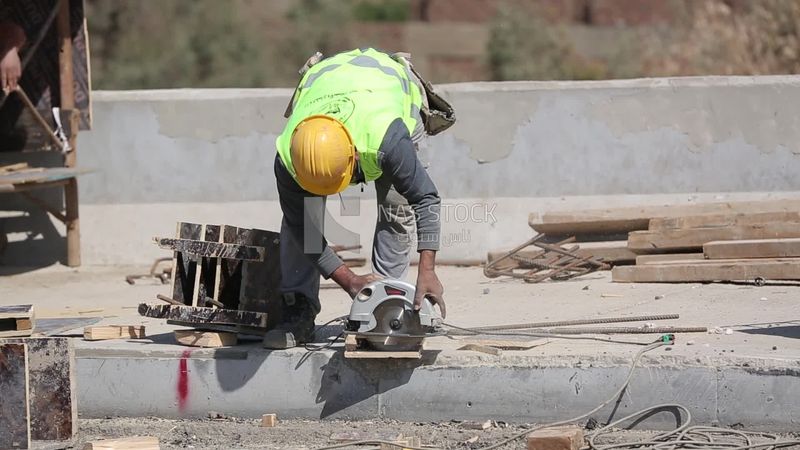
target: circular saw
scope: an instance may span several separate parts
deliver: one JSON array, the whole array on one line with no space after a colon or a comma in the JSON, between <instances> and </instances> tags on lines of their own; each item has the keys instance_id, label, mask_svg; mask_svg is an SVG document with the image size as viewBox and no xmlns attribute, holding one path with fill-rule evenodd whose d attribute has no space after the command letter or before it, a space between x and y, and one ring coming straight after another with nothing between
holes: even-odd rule
<instances>
[{"instance_id":1,"label":"circular saw","mask_svg":"<svg viewBox=\"0 0 800 450\"><path fill-rule=\"evenodd\" d=\"M420 309L415 312L414 305L415 286L399 280L384 279L367 284L355 297L348 317L347 330L360 339L366 341L371 348L382 351L406 351L419 349L425 337L441 334L438 329L442 319L429 299L423 299Z\"/></svg>"}]
</instances>

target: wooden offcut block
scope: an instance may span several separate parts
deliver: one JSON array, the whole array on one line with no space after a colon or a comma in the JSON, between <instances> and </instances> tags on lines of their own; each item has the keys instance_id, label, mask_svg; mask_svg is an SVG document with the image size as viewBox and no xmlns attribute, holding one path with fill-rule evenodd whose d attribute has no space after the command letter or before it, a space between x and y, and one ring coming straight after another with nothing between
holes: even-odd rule
<instances>
[{"instance_id":1,"label":"wooden offcut block","mask_svg":"<svg viewBox=\"0 0 800 450\"><path fill-rule=\"evenodd\" d=\"M31 435L29 409L29 379L27 346L22 343L2 343L0 347L0 442L1 448L18 449L26 449L30 448Z\"/></svg>"},{"instance_id":2,"label":"wooden offcut block","mask_svg":"<svg viewBox=\"0 0 800 450\"><path fill-rule=\"evenodd\" d=\"M527 436L527 450L578 450L584 445L584 439L583 430L576 426L566 426L562 427L555 427L534 431Z\"/></svg>"},{"instance_id":3,"label":"wooden offcut block","mask_svg":"<svg viewBox=\"0 0 800 450\"><path fill-rule=\"evenodd\" d=\"M11 306L0 306L0 337L16 337L29 336L32 334L34 322L34 311L32 305L13 305Z\"/></svg>"},{"instance_id":4,"label":"wooden offcut block","mask_svg":"<svg viewBox=\"0 0 800 450\"><path fill-rule=\"evenodd\" d=\"M89 442L84 445L83 450L160 450L158 437L148 436L143 437L133 437L114 439L100 440Z\"/></svg>"},{"instance_id":5,"label":"wooden offcut block","mask_svg":"<svg viewBox=\"0 0 800 450\"><path fill-rule=\"evenodd\" d=\"M273 413L269 413L271 414L263 414L262 416L261 427L272 428L270 427L275 427L277 423L277 415Z\"/></svg>"},{"instance_id":6,"label":"wooden offcut block","mask_svg":"<svg viewBox=\"0 0 800 450\"><path fill-rule=\"evenodd\" d=\"M142 339L146 337L144 326L124 325L111 325L107 326L92 326L84 328L84 339L88 341L114 339Z\"/></svg>"},{"instance_id":7,"label":"wooden offcut block","mask_svg":"<svg viewBox=\"0 0 800 450\"><path fill-rule=\"evenodd\" d=\"M236 345L238 341L237 334L226 332L187 330L175 330L174 335L177 342L182 345L197 347L215 348Z\"/></svg>"}]
</instances>

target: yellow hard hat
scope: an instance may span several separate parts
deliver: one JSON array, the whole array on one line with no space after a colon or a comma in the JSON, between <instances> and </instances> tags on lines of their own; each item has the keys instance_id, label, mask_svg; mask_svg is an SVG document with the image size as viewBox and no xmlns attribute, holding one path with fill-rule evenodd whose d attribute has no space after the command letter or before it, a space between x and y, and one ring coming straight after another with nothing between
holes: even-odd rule
<instances>
[{"instance_id":1,"label":"yellow hard hat","mask_svg":"<svg viewBox=\"0 0 800 450\"><path fill-rule=\"evenodd\" d=\"M323 115L313 115L301 121L295 128L292 135L290 146L291 158L297 181L303 189L314 194L326 196L341 192L347 187L351 180L355 163L355 147L348 131L341 122L331 117Z\"/></svg>"}]
</instances>

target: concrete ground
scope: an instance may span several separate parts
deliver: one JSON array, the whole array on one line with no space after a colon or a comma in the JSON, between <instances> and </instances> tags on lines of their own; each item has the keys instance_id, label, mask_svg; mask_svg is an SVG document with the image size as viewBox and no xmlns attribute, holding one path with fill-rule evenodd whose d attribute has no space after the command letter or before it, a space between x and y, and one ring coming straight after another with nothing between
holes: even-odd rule
<instances>
[{"instance_id":1,"label":"concrete ground","mask_svg":"<svg viewBox=\"0 0 800 450\"><path fill-rule=\"evenodd\" d=\"M680 335L671 351L672 356L702 359L755 359L765 363L797 362L800 354L800 284L784 283L760 286L729 284L627 284L610 282L610 272L599 272L568 281L527 284L518 280L485 278L478 267L459 268L443 266L437 270L445 288L449 323L465 327L502 324L604 317L678 313L681 319L659 322L655 325L698 326L732 328L733 335L696 333ZM159 293L168 294L169 288L156 280L141 280L132 286L123 281L127 274L147 272L148 267L99 266L74 269L56 265L23 273L18 269L0 268L0 298L0 305L34 304L37 318L78 317L102 317L100 324L145 324L154 330L171 329L160 320L140 317L135 309L140 302L160 303L154 296ZM607 354L627 358L633 350L630 346L600 343L596 341L552 340L548 344L531 350L526 353L557 358L564 354L589 355ZM316 322L321 323L349 312L350 299L340 289L321 289L323 310ZM446 338L430 339L430 348L451 348ZM651 337L635 335L625 338L634 341L647 342ZM79 342L79 347L101 345ZM413 267L408 280L414 281ZM639 326L635 323L621 326Z\"/></svg>"},{"instance_id":2,"label":"concrete ground","mask_svg":"<svg viewBox=\"0 0 800 450\"><path fill-rule=\"evenodd\" d=\"M86 439L99 435L140 434L155 423L158 430L184 430L187 436L173 439L176 447L215 448L279 448L290 443L266 437L264 429L245 433L256 425L247 422L227 424L221 441L208 441L205 421L185 421L181 417L203 418L212 410L234 417L254 418L265 412L276 412L287 419L367 420L436 423L441 436L448 448L462 447L463 432L449 433L449 420L498 420L514 424L541 423L568 418L590 410L617 390L628 372L631 358L642 346L591 340L542 339L542 345L523 351L505 351L500 357L456 349L462 344L447 337L429 339L426 346L431 351L420 363L343 361L338 347L310 354L303 348L269 353L255 341L226 349L195 349L190 352L172 342L170 325L136 315L139 302L158 302L154 296L169 289L155 280L143 280L132 286L123 281L126 274L146 272L148 267L84 267L77 269L53 266L30 271L9 268L0 279L0 305L34 303L37 318L100 317L100 324L145 324L149 340L75 341L79 408L89 433L81 436ZM480 268L439 267L438 271L445 288L449 323L465 327L539 321L676 313L682 318L656 323L662 325L720 327L723 333L678 333L674 346L657 348L643 358L627 393L613 406L617 417L659 403L682 403L691 408L695 423L784 431L800 430L800 316L797 284L785 283L762 286L727 284L612 284L609 272L591 274L571 281L528 284L515 280L485 278ZM323 289L320 323L348 313L350 299L338 289ZM184 410L174 393L180 362L187 360L194 389ZM613 339L641 343L651 342L657 335L616 335ZM508 429L494 429L480 439L485 444L509 435ZM641 425L645 428L670 428L669 419ZM324 444L326 429L308 440L313 446ZM605 422L611 407L592 417ZM103 419L102 417L161 417L156 419ZM382 429L367 423L366 430Z\"/></svg>"}]
</instances>

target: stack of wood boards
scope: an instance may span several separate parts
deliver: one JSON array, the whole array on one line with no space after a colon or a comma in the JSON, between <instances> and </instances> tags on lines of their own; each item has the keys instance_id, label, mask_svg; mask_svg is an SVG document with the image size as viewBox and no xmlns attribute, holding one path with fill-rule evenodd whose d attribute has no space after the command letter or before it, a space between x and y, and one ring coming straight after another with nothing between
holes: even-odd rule
<instances>
[{"instance_id":1,"label":"stack of wood boards","mask_svg":"<svg viewBox=\"0 0 800 450\"><path fill-rule=\"evenodd\" d=\"M733 281L796 280L800 279L800 215L800 200L767 200L756 202L732 202L674 206L658 209L640 208L638 213L654 215L647 219L647 229L629 230L627 248L636 255L636 266L614 267L612 279L617 282L698 282ZM606 210L603 226L618 229L640 227L643 223L630 208L622 208L614 215L614 210ZM568 226L587 227L587 221L575 221Z\"/></svg>"},{"instance_id":2,"label":"stack of wood boards","mask_svg":"<svg viewBox=\"0 0 800 450\"><path fill-rule=\"evenodd\" d=\"M795 258L800 257L794 250L794 239L800 238L800 199L767 200L708 203L693 203L557 212L529 215L529 224L535 231L556 237L575 236L583 251L591 252L598 258L611 247L618 252L614 260L603 259L617 266L636 262L636 266L614 267L613 281L626 282L677 282L745 280L800 280L800 271L795 269Z\"/></svg>"},{"instance_id":3,"label":"stack of wood boards","mask_svg":"<svg viewBox=\"0 0 800 450\"><path fill-rule=\"evenodd\" d=\"M279 234L274 232L230 226L179 222L176 228L176 238L153 238L159 247L173 251L173 263L171 293L164 298L171 304L139 305L139 313L144 316L167 319L169 323L187 326L209 333L213 339L205 339L202 335L182 333L176 336L176 341L185 345L212 346L229 344L234 341L228 336L219 333L235 333L261 334L281 321L282 312L282 298L279 292L280 279Z\"/></svg>"}]
</instances>

